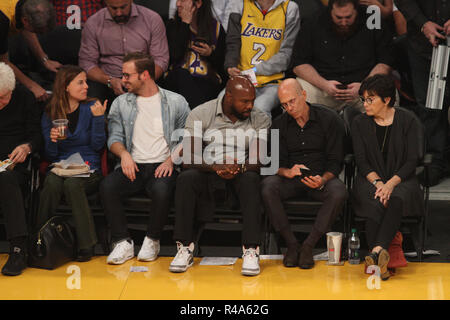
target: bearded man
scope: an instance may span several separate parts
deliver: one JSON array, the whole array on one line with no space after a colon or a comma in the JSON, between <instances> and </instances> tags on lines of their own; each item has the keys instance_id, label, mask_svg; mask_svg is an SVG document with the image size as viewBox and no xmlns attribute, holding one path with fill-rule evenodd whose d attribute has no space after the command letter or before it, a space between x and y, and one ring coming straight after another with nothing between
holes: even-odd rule
<instances>
[{"instance_id":1,"label":"bearded man","mask_svg":"<svg viewBox=\"0 0 450 320\"><path fill-rule=\"evenodd\" d=\"M321 104L338 111L342 110L345 105L351 105L362 111L363 105L359 98L358 91L362 80L375 74L390 74L393 62L390 43L392 36L381 20L380 28L373 27L368 19L377 18L367 16L359 7L358 0L329 0L328 9L321 14L306 21L298 35L294 49L294 71L300 84L308 94L308 103Z\"/></svg>"}]
</instances>

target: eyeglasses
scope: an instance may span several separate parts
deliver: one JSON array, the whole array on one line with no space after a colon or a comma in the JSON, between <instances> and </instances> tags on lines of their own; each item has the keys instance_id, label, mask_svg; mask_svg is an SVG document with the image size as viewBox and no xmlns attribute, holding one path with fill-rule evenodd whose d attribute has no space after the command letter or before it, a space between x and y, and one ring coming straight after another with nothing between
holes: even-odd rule
<instances>
[{"instance_id":1,"label":"eyeglasses","mask_svg":"<svg viewBox=\"0 0 450 320\"><path fill-rule=\"evenodd\" d=\"M296 100L296 98L294 98L284 103L281 103L281 108L284 110L286 110L288 107L293 106Z\"/></svg>"},{"instance_id":2,"label":"eyeglasses","mask_svg":"<svg viewBox=\"0 0 450 320\"><path fill-rule=\"evenodd\" d=\"M371 97L365 98L361 96L360 95L360 99L363 104L366 103L369 105L371 105L374 101L376 97L370 98Z\"/></svg>"},{"instance_id":3,"label":"eyeglasses","mask_svg":"<svg viewBox=\"0 0 450 320\"><path fill-rule=\"evenodd\" d=\"M124 73L122 74L122 78L126 79L124 80L129 80L130 76L134 74L140 74L137 72L133 73Z\"/></svg>"}]
</instances>

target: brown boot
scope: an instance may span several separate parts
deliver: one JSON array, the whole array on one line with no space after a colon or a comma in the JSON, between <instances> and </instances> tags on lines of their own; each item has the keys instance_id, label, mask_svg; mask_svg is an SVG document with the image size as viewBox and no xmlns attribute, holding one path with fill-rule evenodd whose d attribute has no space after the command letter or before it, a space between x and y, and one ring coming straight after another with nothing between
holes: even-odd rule
<instances>
[{"instance_id":1,"label":"brown boot","mask_svg":"<svg viewBox=\"0 0 450 320\"><path fill-rule=\"evenodd\" d=\"M302 269L310 269L314 267L314 263L312 251L312 247L311 247L307 245L303 244L300 251L300 254L298 262L298 266Z\"/></svg>"}]
</instances>

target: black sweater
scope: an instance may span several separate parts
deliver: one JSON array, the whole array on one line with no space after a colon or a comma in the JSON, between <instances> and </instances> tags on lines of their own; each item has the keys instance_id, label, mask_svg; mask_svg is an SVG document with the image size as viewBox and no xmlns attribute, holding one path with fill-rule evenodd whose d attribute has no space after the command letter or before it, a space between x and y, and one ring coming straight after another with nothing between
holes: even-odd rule
<instances>
[{"instance_id":1,"label":"black sweater","mask_svg":"<svg viewBox=\"0 0 450 320\"><path fill-rule=\"evenodd\" d=\"M16 89L14 90L9 104L0 110L0 160L2 161L9 157L8 156L17 146L25 143L29 143L33 152L41 149L42 145L42 141L40 125L40 110L36 104L35 99L32 93L20 85L17 85Z\"/></svg>"}]
</instances>

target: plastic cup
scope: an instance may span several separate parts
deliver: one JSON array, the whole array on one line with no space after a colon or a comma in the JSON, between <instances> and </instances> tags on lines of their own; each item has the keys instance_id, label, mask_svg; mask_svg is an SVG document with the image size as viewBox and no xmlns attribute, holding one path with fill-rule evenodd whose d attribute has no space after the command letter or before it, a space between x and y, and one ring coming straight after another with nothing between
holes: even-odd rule
<instances>
[{"instance_id":1,"label":"plastic cup","mask_svg":"<svg viewBox=\"0 0 450 320\"><path fill-rule=\"evenodd\" d=\"M57 140L63 140L67 138L68 120L66 119L57 119L52 121L53 125L53 127L58 129L58 135Z\"/></svg>"}]
</instances>

